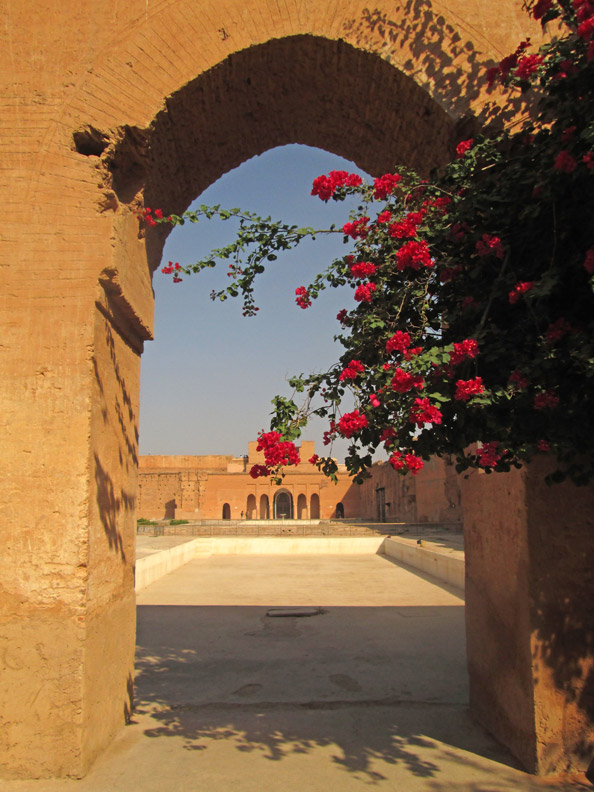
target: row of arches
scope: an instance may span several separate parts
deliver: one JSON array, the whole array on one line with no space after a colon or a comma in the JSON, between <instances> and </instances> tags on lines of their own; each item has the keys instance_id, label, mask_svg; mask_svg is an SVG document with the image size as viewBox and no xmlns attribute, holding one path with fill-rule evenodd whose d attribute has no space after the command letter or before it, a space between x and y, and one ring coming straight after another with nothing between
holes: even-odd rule
<instances>
[{"instance_id":1,"label":"row of arches","mask_svg":"<svg viewBox=\"0 0 594 792\"><path fill-rule=\"evenodd\" d=\"M316 492L310 496L309 503L307 497L304 493L300 493L295 504L292 493L285 489L281 489L274 496L271 511L269 498L267 494L261 494L258 504L254 494L248 495L245 510L241 516L245 515L246 519L258 519L262 520L275 519L320 519L320 501L319 496ZM230 503L224 503L222 510L222 520L231 520L231 507ZM338 519L344 517L344 507L342 503L336 503L335 515Z\"/></svg>"}]
</instances>

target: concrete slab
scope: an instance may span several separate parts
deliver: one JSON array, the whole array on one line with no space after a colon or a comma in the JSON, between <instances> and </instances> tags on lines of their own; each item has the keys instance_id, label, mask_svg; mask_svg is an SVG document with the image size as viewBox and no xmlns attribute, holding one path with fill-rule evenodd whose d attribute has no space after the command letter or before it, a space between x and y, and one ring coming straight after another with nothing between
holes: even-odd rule
<instances>
[{"instance_id":1,"label":"concrete slab","mask_svg":"<svg viewBox=\"0 0 594 792\"><path fill-rule=\"evenodd\" d=\"M230 556L195 559L138 594L137 710L133 722L84 779L0 782L1 792L330 792L360 792L371 787L392 792L490 792L592 789L582 778L544 783L517 770L508 754L468 718L464 641L464 609L460 593L435 584L379 555L344 556ZM268 607L319 606L325 613L307 618L268 618Z\"/></svg>"}]
</instances>

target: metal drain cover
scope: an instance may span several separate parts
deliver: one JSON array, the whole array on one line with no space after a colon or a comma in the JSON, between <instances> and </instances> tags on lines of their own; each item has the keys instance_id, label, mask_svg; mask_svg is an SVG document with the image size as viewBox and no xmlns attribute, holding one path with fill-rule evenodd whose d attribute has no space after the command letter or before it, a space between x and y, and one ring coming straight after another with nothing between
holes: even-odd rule
<instances>
[{"instance_id":1,"label":"metal drain cover","mask_svg":"<svg viewBox=\"0 0 594 792\"><path fill-rule=\"evenodd\" d=\"M309 617L322 614L324 611L319 607L284 607L282 608L272 608L268 610L266 615L269 617Z\"/></svg>"}]
</instances>

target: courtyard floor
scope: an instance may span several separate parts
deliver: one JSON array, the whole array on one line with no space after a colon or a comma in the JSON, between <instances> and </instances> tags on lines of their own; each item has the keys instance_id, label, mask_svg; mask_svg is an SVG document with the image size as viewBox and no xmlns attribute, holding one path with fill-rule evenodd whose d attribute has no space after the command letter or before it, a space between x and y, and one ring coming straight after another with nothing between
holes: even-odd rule
<instances>
[{"instance_id":1,"label":"courtyard floor","mask_svg":"<svg viewBox=\"0 0 594 792\"><path fill-rule=\"evenodd\" d=\"M372 788L402 792L486 792L593 789L579 780L543 781L522 773L508 753L472 722L468 714L463 601L460 593L376 554L352 556L216 556L192 561L139 592L136 706L134 720L82 780L0 782L2 792L298 792L347 792ZM309 617L269 617L268 609L293 606L321 608L320 614Z\"/></svg>"}]
</instances>

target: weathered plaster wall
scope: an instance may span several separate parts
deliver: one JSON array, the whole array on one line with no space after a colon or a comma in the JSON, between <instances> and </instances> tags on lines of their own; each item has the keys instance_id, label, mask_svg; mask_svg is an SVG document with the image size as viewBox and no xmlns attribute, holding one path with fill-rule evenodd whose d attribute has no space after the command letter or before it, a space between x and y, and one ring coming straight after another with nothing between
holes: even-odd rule
<instances>
[{"instance_id":1,"label":"weathered plaster wall","mask_svg":"<svg viewBox=\"0 0 594 792\"><path fill-rule=\"evenodd\" d=\"M594 739L594 611L591 604L594 587L594 486L577 488L569 483L548 488L543 478L552 468L546 460L538 460L525 470L497 476L474 471L462 484L465 533L466 567L466 605L468 660L472 711L490 731L512 750L526 768L538 773L583 769L590 761Z\"/></svg>"}]
</instances>

